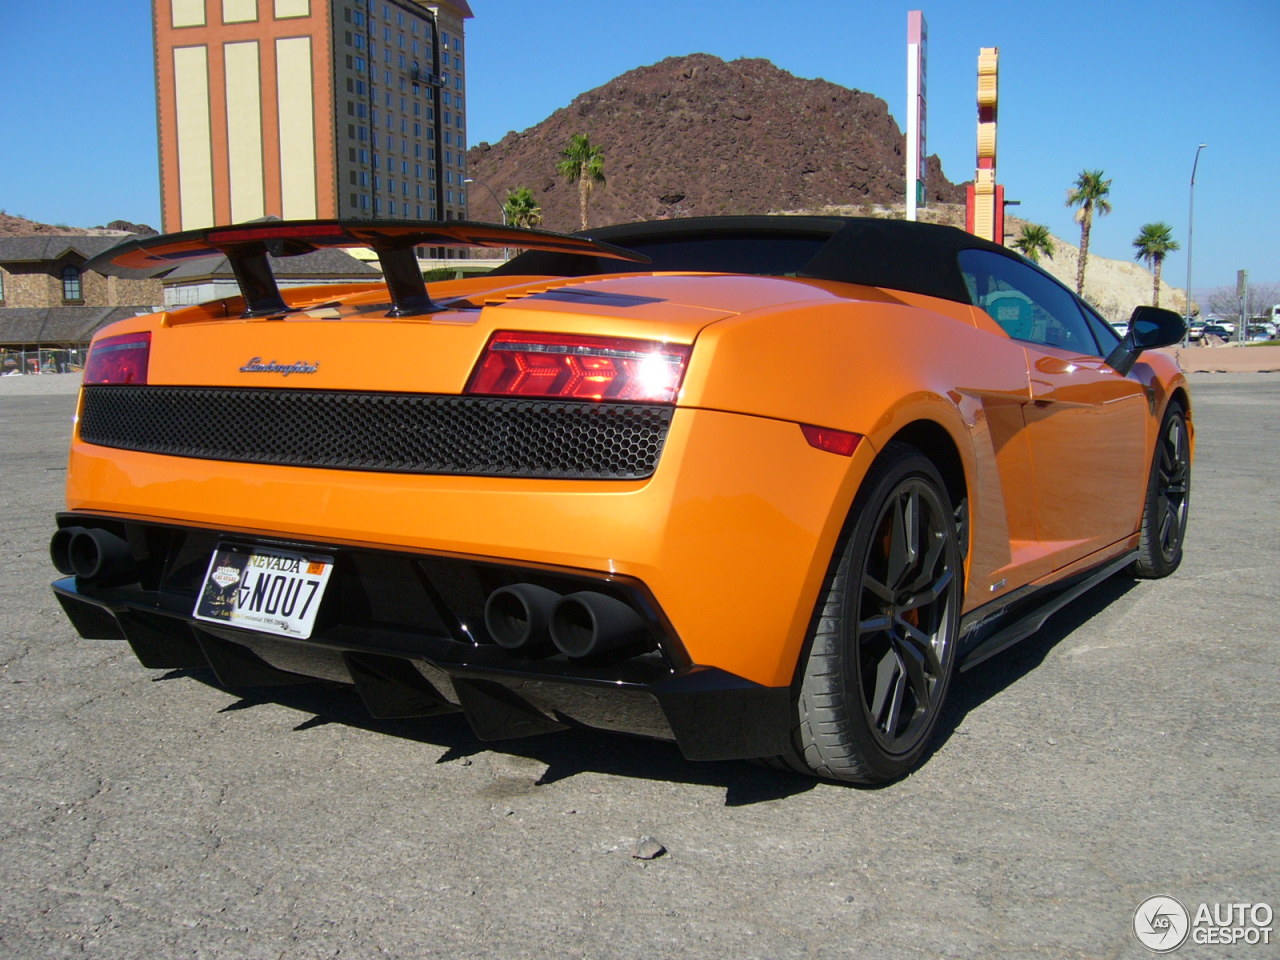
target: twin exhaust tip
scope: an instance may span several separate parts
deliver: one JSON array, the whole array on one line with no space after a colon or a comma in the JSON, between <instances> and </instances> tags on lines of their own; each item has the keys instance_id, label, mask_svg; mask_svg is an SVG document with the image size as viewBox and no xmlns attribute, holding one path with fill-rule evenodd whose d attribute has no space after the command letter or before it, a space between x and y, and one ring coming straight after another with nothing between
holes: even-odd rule
<instances>
[{"instance_id":1,"label":"twin exhaust tip","mask_svg":"<svg viewBox=\"0 0 1280 960\"><path fill-rule=\"evenodd\" d=\"M101 586L115 586L130 583L137 579L137 571L132 549L126 540L108 531L99 528L63 527L54 532L50 542L50 556L53 564L58 571Z\"/></svg>"},{"instance_id":2,"label":"twin exhaust tip","mask_svg":"<svg viewBox=\"0 0 1280 960\"><path fill-rule=\"evenodd\" d=\"M625 603L605 594L587 590L564 595L533 584L519 583L495 589L485 601L484 620L493 642L506 649L534 655L551 652L553 648L570 657L579 659L643 649L649 636L645 618ZM137 581L138 572L130 543L105 529L73 526L57 529L50 542L51 563L62 573L101 586L117 586Z\"/></svg>"},{"instance_id":3,"label":"twin exhaust tip","mask_svg":"<svg viewBox=\"0 0 1280 960\"><path fill-rule=\"evenodd\" d=\"M485 604L485 624L493 641L505 649L532 654L550 652L552 647L572 658L585 658L643 647L648 635L647 626L642 616L625 603L602 593L583 591L562 596L551 590L531 584L514 584L494 590Z\"/></svg>"}]
</instances>

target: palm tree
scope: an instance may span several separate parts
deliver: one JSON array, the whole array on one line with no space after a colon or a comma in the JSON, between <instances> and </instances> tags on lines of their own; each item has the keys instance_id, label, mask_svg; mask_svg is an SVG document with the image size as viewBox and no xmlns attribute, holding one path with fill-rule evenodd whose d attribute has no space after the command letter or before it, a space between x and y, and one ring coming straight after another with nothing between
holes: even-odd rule
<instances>
[{"instance_id":1,"label":"palm tree","mask_svg":"<svg viewBox=\"0 0 1280 960\"><path fill-rule=\"evenodd\" d=\"M1132 244L1136 251L1135 258L1146 262L1153 271L1154 276L1153 293L1153 306L1159 306L1160 279L1162 264L1166 254L1179 249L1178 243L1172 239L1172 227L1162 222L1144 224Z\"/></svg>"},{"instance_id":2,"label":"palm tree","mask_svg":"<svg viewBox=\"0 0 1280 960\"><path fill-rule=\"evenodd\" d=\"M592 144L587 134L575 134L571 139L569 146L561 152L562 159L557 164L557 171L569 181L578 183L581 224L581 229L586 230L589 226L588 206L590 194L595 184L604 184L604 154L600 147Z\"/></svg>"},{"instance_id":3,"label":"palm tree","mask_svg":"<svg viewBox=\"0 0 1280 960\"><path fill-rule=\"evenodd\" d=\"M502 206L505 221L508 225L524 228L534 227L540 224L542 220L542 209L536 201L530 187L520 187L513 190L509 190Z\"/></svg>"},{"instance_id":4,"label":"palm tree","mask_svg":"<svg viewBox=\"0 0 1280 960\"><path fill-rule=\"evenodd\" d=\"M1081 225L1081 238L1079 260L1077 274L1077 294L1083 296L1084 279L1088 253L1089 238L1094 212L1101 216L1111 212L1111 205L1108 198L1112 181L1104 178L1101 170L1085 170L1080 173L1073 188L1068 191L1066 205L1070 207L1078 207L1075 217Z\"/></svg>"},{"instance_id":5,"label":"palm tree","mask_svg":"<svg viewBox=\"0 0 1280 960\"><path fill-rule=\"evenodd\" d=\"M1054 245L1048 226L1036 224L1024 224L1020 237L1013 241L1012 247L1017 250L1034 263L1039 263L1041 255L1053 258Z\"/></svg>"}]
</instances>

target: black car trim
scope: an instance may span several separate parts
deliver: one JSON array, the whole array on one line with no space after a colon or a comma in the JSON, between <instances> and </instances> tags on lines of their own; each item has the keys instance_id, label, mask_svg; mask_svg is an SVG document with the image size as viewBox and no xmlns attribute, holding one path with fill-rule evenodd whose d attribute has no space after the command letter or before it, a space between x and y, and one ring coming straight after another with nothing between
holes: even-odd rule
<instances>
[{"instance_id":1,"label":"black car trim","mask_svg":"<svg viewBox=\"0 0 1280 960\"><path fill-rule=\"evenodd\" d=\"M91 385L85 387L79 437L88 444L189 458L362 471L543 479L636 480L654 473L675 411L671 405L358 391L144 385Z\"/></svg>"}]
</instances>

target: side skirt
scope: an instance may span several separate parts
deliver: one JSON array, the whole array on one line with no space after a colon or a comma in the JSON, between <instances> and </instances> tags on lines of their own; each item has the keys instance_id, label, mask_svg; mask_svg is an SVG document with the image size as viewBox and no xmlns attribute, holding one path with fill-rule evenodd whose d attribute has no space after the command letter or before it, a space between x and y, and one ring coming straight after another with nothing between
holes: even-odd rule
<instances>
[{"instance_id":1,"label":"side skirt","mask_svg":"<svg viewBox=\"0 0 1280 960\"><path fill-rule=\"evenodd\" d=\"M965 615L961 622L960 643L962 654L960 669L965 671L990 658L1037 631L1051 615L1076 598L1117 573L1134 561L1137 555L1136 549L1093 569L1086 571L1013 600L997 601L998 609L993 609L994 604L978 608Z\"/></svg>"}]
</instances>

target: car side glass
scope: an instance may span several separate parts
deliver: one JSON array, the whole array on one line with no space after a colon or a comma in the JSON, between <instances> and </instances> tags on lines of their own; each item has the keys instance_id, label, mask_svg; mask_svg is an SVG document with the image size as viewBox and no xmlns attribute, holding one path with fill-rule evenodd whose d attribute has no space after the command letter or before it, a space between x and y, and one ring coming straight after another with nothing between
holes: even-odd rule
<instances>
[{"instance_id":1,"label":"car side glass","mask_svg":"<svg viewBox=\"0 0 1280 960\"><path fill-rule=\"evenodd\" d=\"M1079 306L1099 346L1099 355L1105 357L1117 346L1121 339L1120 335L1112 325L1103 319L1086 304Z\"/></svg>"},{"instance_id":2,"label":"car side glass","mask_svg":"<svg viewBox=\"0 0 1280 960\"><path fill-rule=\"evenodd\" d=\"M960 251L959 262L962 273L987 278L987 296L975 300L976 304L986 310L1012 337L1029 342L1100 356L1099 345L1073 295L1065 288L1047 276L1010 257L984 250L971 249ZM1012 306L1014 301L1024 301L1026 310ZM1004 312L1007 318L1003 321L993 310Z\"/></svg>"}]
</instances>

